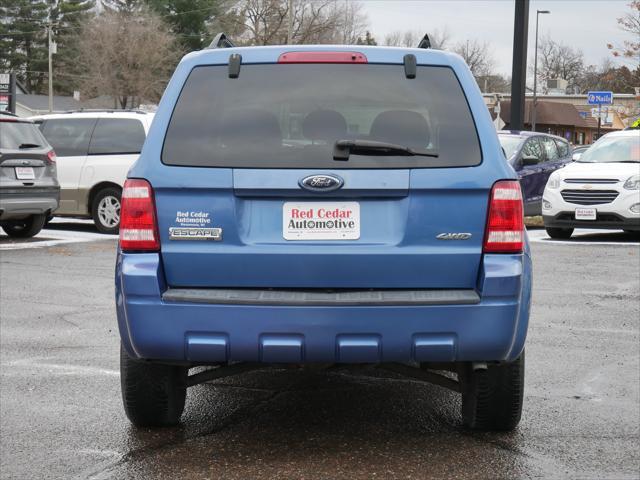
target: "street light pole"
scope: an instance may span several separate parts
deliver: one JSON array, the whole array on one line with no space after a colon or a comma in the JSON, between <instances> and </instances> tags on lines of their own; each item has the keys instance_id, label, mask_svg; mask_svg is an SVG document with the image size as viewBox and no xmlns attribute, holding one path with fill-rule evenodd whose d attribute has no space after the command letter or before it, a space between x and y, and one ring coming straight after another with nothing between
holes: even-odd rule
<instances>
[{"instance_id":1,"label":"street light pole","mask_svg":"<svg viewBox=\"0 0 640 480\"><path fill-rule=\"evenodd\" d=\"M534 56L534 77L533 100L531 118L532 118L531 125L531 130L535 132L536 126L537 102L537 69L538 47L538 37L539 15L542 14L550 14L551 12L547 10L537 10L536 17L535 47Z\"/></svg>"},{"instance_id":2,"label":"street light pole","mask_svg":"<svg viewBox=\"0 0 640 480\"><path fill-rule=\"evenodd\" d=\"M51 37L52 29L50 22L47 27L48 37L48 99L49 113L53 113L53 95L52 72L52 41Z\"/></svg>"}]
</instances>

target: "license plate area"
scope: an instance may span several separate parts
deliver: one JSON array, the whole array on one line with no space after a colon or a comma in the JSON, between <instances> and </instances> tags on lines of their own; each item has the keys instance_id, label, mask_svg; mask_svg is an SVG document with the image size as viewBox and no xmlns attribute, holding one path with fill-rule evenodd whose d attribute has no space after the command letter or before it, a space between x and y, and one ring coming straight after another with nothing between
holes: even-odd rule
<instances>
[{"instance_id":1,"label":"license plate area","mask_svg":"<svg viewBox=\"0 0 640 480\"><path fill-rule=\"evenodd\" d=\"M597 210L594 208L579 208L575 209L575 219L578 220L596 220L597 218Z\"/></svg>"},{"instance_id":2,"label":"license plate area","mask_svg":"<svg viewBox=\"0 0 640 480\"><path fill-rule=\"evenodd\" d=\"M283 239L296 241L331 240L356 240L360 238L360 204L356 202L285 202L283 206Z\"/></svg>"},{"instance_id":3,"label":"license plate area","mask_svg":"<svg viewBox=\"0 0 640 480\"><path fill-rule=\"evenodd\" d=\"M34 180L35 178L35 173L33 167L15 167L15 170L16 178L20 180Z\"/></svg>"}]
</instances>

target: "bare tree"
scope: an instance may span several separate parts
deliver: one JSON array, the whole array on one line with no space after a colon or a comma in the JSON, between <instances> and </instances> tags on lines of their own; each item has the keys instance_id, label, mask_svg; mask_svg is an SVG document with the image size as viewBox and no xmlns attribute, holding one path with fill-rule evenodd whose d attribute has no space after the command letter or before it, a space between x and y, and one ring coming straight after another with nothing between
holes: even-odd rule
<instances>
[{"instance_id":1,"label":"bare tree","mask_svg":"<svg viewBox=\"0 0 640 480\"><path fill-rule=\"evenodd\" d=\"M477 78L483 76L490 76L495 66L495 61L490 50L489 44L486 42L480 42L476 40L466 40L466 41L459 43L455 46L454 51L462 57L469 67L473 75Z\"/></svg>"},{"instance_id":2,"label":"bare tree","mask_svg":"<svg viewBox=\"0 0 640 480\"><path fill-rule=\"evenodd\" d=\"M635 0L628 4L632 11L617 19L618 24L620 29L632 35L632 40L625 40L621 46L616 46L610 43L607 46L615 57L621 57L630 59L637 65L639 61L640 53L640 0Z\"/></svg>"},{"instance_id":3,"label":"bare tree","mask_svg":"<svg viewBox=\"0 0 640 480\"><path fill-rule=\"evenodd\" d=\"M582 51L557 42L547 35L540 40L538 47L538 83L543 86L543 91L546 92L546 80L557 78L567 80L569 90L573 89L579 82L584 70L584 57Z\"/></svg>"},{"instance_id":4,"label":"bare tree","mask_svg":"<svg viewBox=\"0 0 640 480\"><path fill-rule=\"evenodd\" d=\"M416 47L424 36L424 32L420 32L413 30L402 31L398 30L385 35L383 42L384 45L391 46L412 47ZM441 30L437 29L428 33L431 44L431 48L438 50L442 50L446 49L450 38L450 34L446 28Z\"/></svg>"},{"instance_id":5,"label":"bare tree","mask_svg":"<svg viewBox=\"0 0 640 480\"><path fill-rule=\"evenodd\" d=\"M232 17L244 22L240 29L236 24L236 31L242 32L239 41L244 44L255 45L286 44L288 39L293 44L326 43L353 43L366 32L367 19L362 10L362 5L358 1L337 0L243 0L235 3L231 10L236 13ZM288 12L291 4L292 10Z\"/></svg>"},{"instance_id":6,"label":"bare tree","mask_svg":"<svg viewBox=\"0 0 640 480\"><path fill-rule=\"evenodd\" d=\"M347 44L355 44L359 38L365 35L368 25L368 19L366 15L363 11L363 7L361 3L354 1L346 1L340 8L342 18L336 33L336 43Z\"/></svg>"},{"instance_id":7,"label":"bare tree","mask_svg":"<svg viewBox=\"0 0 640 480\"><path fill-rule=\"evenodd\" d=\"M113 96L123 109L129 106L137 106L142 101L157 101L161 95L180 54L175 37L169 33L167 27L158 16L145 10L134 13L106 11L85 25L81 32L81 39L77 61L83 70L91 73L83 78L82 89L90 94L107 94Z\"/></svg>"}]
</instances>

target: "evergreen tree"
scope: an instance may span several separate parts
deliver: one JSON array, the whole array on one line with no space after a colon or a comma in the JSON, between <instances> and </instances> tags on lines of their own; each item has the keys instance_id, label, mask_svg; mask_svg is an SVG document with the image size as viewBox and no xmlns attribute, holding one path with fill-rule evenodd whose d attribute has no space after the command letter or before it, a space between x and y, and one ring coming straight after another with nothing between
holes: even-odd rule
<instances>
[{"instance_id":1,"label":"evergreen tree","mask_svg":"<svg viewBox=\"0 0 640 480\"><path fill-rule=\"evenodd\" d=\"M78 88L80 76L85 73L80 70L76 60L78 55L79 44L82 40L80 31L82 27L94 17L95 0L60 0L52 7L51 16L53 25L54 39L57 44L57 54L53 56L54 89L56 93L70 95Z\"/></svg>"},{"instance_id":2,"label":"evergreen tree","mask_svg":"<svg viewBox=\"0 0 640 480\"><path fill-rule=\"evenodd\" d=\"M48 48L46 27L48 23L49 6L46 0L3 0L0 4L0 55L0 72L15 72L19 80L28 88L31 93L41 93L45 90L48 55Z\"/></svg>"},{"instance_id":3,"label":"evergreen tree","mask_svg":"<svg viewBox=\"0 0 640 480\"><path fill-rule=\"evenodd\" d=\"M149 7L163 17L165 21L171 25L173 33L178 36L180 43L186 51L200 50L208 45L212 38L206 27L217 18L224 14L224 6L229 2L222 0L146 0Z\"/></svg>"},{"instance_id":4,"label":"evergreen tree","mask_svg":"<svg viewBox=\"0 0 640 480\"><path fill-rule=\"evenodd\" d=\"M371 33L367 30L364 38L358 38L356 42L357 45L377 45L377 43L375 39Z\"/></svg>"}]
</instances>

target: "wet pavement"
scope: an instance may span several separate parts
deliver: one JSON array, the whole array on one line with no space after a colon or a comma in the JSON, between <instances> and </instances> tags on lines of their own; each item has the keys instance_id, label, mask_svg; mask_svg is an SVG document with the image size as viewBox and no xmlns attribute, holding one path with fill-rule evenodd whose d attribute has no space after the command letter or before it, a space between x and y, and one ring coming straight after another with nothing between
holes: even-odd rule
<instances>
[{"instance_id":1,"label":"wet pavement","mask_svg":"<svg viewBox=\"0 0 640 480\"><path fill-rule=\"evenodd\" d=\"M534 303L527 347L525 404L521 426L512 434L473 434L460 427L459 395L441 388L370 369L286 370L247 373L190 389L181 427L170 429L135 429L129 425L121 407L118 365L118 338L113 301L114 239L64 244L27 250L0 251L0 479L63 478L185 478L299 478L310 479L343 478L365 479L380 478L553 478L634 479L640 477L640 250L637 245L614 239L610 242L572 245L534 242Z\"/></svg>"}]
</instances>

